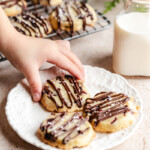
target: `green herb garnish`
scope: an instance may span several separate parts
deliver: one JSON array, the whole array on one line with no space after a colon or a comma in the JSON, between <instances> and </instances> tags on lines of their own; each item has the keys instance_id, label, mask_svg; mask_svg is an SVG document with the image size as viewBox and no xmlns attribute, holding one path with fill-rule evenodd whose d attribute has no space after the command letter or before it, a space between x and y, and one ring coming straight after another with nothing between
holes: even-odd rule
<instances>
[{"instance_id":1,"label":"green herb garnish","mask_svg":"<svg viewBox=\"0 0 150 150\"><path fill-rule=\"evenodd\" d=\"M116 3L117 4L121 1L119 0L114 0L106 2L105 3L105 11L104 9L103 14L107 13L108 11L112 10L112 8L116 7Z\"/></svg>"}]
</instances>

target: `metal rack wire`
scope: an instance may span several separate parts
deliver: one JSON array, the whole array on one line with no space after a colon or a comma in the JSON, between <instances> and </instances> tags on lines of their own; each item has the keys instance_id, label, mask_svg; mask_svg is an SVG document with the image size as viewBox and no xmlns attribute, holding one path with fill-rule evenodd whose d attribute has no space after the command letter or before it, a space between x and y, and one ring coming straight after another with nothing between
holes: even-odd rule
<instances>
[{"instance_id":1,"label":"metal rack wire","mask_svg":"<svg viewBox=\"0 0 150 150\"><path fill-rule=\"evenodd\" d=\"M97 22L96 22L94 27L86 27L86 30L85 31L81 30L83 31L78 31L73 34L73 35L70 33L65 31L61 31L59 34L55 31L54 31L47 36L46 39L59 40L57 39L68 40L68 41L71 40L76 39L90 34L104 30L110 27L111 25L111 23L100 11L96 10L97 15L98 19ZM48 16L45 12L45 8L49 12L53 9L51 8L46 8L41 5L39 4L35 5L30 1L28 1L28 7L26 11L31 11L31 12L35 11L42 14L42 15L47 16ZM1 53L0 55L0 62L7 60Z\"/></svg>"},{"instance_id":2,"label":"metal rack wire","mask_svg":"<svg viewBox=\"0 0 150 150\"><path fill-rule=\"evenodd\" d=\"M96 32L104 30L110 27L111 23L105 16L103 16L101 12L96 10L96 11L98 15L98 20L95 25L94 27L86 27L86 30L85 31L81 30L83 31L79 31L75 32L72 36L70 33L63 31L59 34L57 32L53 32L46 37L47 38L49 38L55 40L61 39L64 40L71 40L85 36Z\"/></svg>"},{"instance_id":3,"label":"metal rack wire","mask_svg":"<svg viewBox=\"0 0 150 150\"><path fill-rule=\"evenodd\" d=\"M3 56L3 54L0 54L0 62L7 60L6 57Z\"/></svg>"}]
</instances>

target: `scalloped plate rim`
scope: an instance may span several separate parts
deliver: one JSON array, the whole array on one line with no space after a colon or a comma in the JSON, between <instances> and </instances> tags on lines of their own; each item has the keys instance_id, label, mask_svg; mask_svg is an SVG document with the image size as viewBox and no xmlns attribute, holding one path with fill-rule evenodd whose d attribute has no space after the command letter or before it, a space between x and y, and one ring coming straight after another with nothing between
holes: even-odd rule
<instances>
[{"instance_id":1,"label":"scalloped plate rim","mask_svg":"<svg viewBox=\"0 0 150 150\"><path fill-rule=\"evenodd\" d=\"M100 69L104 71L106 73L112 74L113 76L117 76L117 78L119 78L124 81L125 84L133 89L136 93L139 98L139 102L141 106L140 107L139 114L140 112L140 118L138 122L137 122L135 127L132 129L133 130L126 135L128 136L126 136L122 139L117 142L116 141L113 145L109 146L105 149L102 150L104 150L112 148L122 143L126 140L132 136L135 131L139 126L143 118L143 102L141 97L136 89L131 85L127 82L127 80L120 75L113 73L109 72L111 71L106 70L103 68L90 66L88 65L84 65L84 67L90 67ZM13 124L12 120L10 118L9 113L7 108L10 100L12 98L10 98L12 93L20 86L20 82L18 83L17 83L15 87L11 90L10 91L7 97L7 103L6 101L5 111L7 118L8 121L13 130L16 132L19 137L28 143L29 143L39 148L43 149L43 147L42 146L38 144L33 141L31 141L22 136L21 134Z\"/></svg>"}]
</instances>

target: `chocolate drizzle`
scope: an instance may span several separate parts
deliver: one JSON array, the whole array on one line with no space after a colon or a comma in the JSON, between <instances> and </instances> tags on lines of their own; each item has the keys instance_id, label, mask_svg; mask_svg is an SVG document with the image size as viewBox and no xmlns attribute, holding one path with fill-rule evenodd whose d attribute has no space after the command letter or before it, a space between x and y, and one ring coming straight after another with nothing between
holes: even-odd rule
<instances>
[{"instance_id":1,"label":"chocolate drizzle","mask_svg":"<svg viewBox=\"0 0 150 150\"><path fill-rule=\"evenodd\" d=\"M0 5L1 5L3 9L8 8L9 8L16 5L22 8L25 8L24 1L25 0L3 0L5 1L0 0Z\"/></svg>"},{"instance_id":2,"label":"chocolate drizzle","mask_svg":"<svg viewBox=\"0 0 150 150\"><path fill-rule=\"evenodd\" d=\"M82 117L79 113L75 113L72 115L70 115L69 119L65 121L64 121L67 114L65 113L58 113L60 114L56 114L52 116L51 117L51 118L47 120L46 124L41 124L40 129L45 135L45 139L49 140L53 142L56 142L58 137L63 137L62 142L64 144L66 144L71 140L75 138L81 134L83 134L90 129L88 127L82 130L80 128L81 125L85 124L88 120ZM70 124L74 125L70 127L69 126ZM60 124L60 125L57 124L61 123ZM55 127L56 126L58 127Z\"/></svg>"},{"instance_id":3,"label":"chocolate drizzle","mask_svg":"<svg viewBox=\"0 0 150 150\"><path fill-rule=\"evenodd\" d=\"M48 80L47 81L50 86L56 91L57 95L58 96L61 103L61 105L59 105L55 99L55 95L56 96L50 89L49 86L45 86L43 92L43 94L46 93L48 98L52 100L55 104L57 108L57 109L62 108L63 108L64 104L68 109L72 108L74 102L75 103L76 103L79 108L83 107L82 106L82 104L81 100L82 102L81 95L83 94L82 89L79 85L78 81L77 81L76 77L68 75L66 75L65 78L66 79L69 81L70 86L68 85L67 84L65 80L60 76L57 76L56 79L57 80L61 83L64 88L64 89L66 92L68 96L69 100L69 102L66 101L63 97L61 93L61 89L57 88L55 84L52 81ZM71 91L73 90L74 92Z\"/></svg>"},{"instance_id":4,"label":"chocolate drizzle","mask_svg":"<svg viewBox=\"0 0 150 150\"><path fill-rule=\"evenodd\" d=\"M65 2L65 8L68 15L69 16L66 16L68 21L69 21L71 32L72 34L74 30L74 23L69 11L68 4L69 3Z\"/></svg>"},{"instance_id":5,"label":"chocolate drizzle","mask_svg":"<svg viewBox=\"0 0 150 150\"><path fill-rule=\"evenodd\" d=\"M51 7L52 1L50 0L37 0L37 3L35 4L39 4L43 5L42 1L43 2L44 2L45 7L46 5L50 5ZM54 1L55 1L56 0L54 0ZM46 3L45 4L45 2L46 2Z\"/></svg>"},{"instance_id":6,"label":"chocolate drizzle","mask_svg":"<svg viewBox=\"0 0 150 150\"><path fill-rule=\"evenodd\" d=\"M117 121L117 120L116 116L115 119L110 123L112 124Z\"/></svg>"},{"instance_id":7,"label":"chocolate drizzle","mask_svg":"<svg viewBox=\"0 0 150 150\"><path fill-rule=\"evenodd\" d=\"M64 6L60 5L56 7L55 12L56 10L56 16L58 20L58 30L62 31L61 30L61 23L63 20L61 18L62 15L66 17L68 22L69 22L69 25L71 33L75 32L74 31L74 19L70 13L70 9L72 9L76 12L76 16L74 16L78 19L81 19L83 22L83 30L85 30L87 25L88 25L86 21L87 18L90 17L92 21L93 19L94 21L94 17L87 6L88 5L84 2L79 2L75 0L73 0L65 2L65 5Z\"/></svg>"},{"instance_id":8,"label":"chocolate drizzle","mask_svg":"<svg viewBox=\"0 0 150 150\"><path fill-rule=\"evenodd\" d=\"M48 34L49 34L50 30L49 32L48 22L44 17L39 15L40 14L34 13L23 13L18 17L14 17L12 18L14 27L16 28L16 30L25 35L33 36L38 37L43 37ZM19 26L20 24L21 26L21 27Z\"/></svg>"},{"instance_id":9,"label":"chocolate drizzle","mask_svg":"<svg viewBox=\"0 0 150 150\"><path fill-rule=\"evenodd\" d=\"M97 126L98 123L102 121L112 117L120 114L124 114L131 110L129 108L126 102L130 100L130 98L125 95L121 93L117 94L112 92L102 92L97 94L96 94L94 98L91 98L87 99L85 106L85 113L89 116L89 120L90 122L94 121L94 125ZM117 119L116 117L111 123L113 124Z\"/></svg>"}]
</instances>

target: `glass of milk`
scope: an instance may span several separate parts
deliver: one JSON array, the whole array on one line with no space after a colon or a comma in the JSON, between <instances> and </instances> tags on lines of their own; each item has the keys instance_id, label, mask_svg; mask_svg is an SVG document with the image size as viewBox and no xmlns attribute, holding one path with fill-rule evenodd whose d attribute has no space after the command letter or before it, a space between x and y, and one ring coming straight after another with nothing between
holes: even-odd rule
<instances>
[{"instance_id":1,"label":"glass of milk","mask_svg":"<svg viewBox=\"0 0 150 150\"><path fill-rule=\"evenodd\" d=\"M126 0L125 3L124 7L120 13L116 18L115 22L114 37L113 60L113 70L117 73L122 75L131 76L150 76L150 0Z\"/></svg>"}]
</instances>

